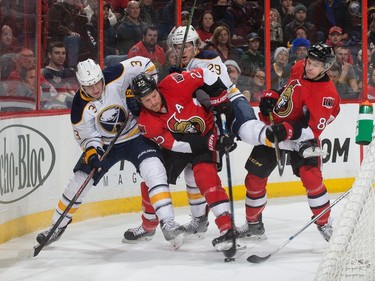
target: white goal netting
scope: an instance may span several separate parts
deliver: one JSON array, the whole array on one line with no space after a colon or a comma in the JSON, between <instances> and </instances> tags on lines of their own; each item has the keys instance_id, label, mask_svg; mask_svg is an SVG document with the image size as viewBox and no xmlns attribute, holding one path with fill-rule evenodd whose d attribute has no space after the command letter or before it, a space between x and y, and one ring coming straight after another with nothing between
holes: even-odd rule
<instances>
[{"instance_id":1,"label":"white goal netting","mask_svg":"<svg viewBox=\"0 0 375 281\"><path fill-rule=\"evenodd\" d=\"M328 246L324 254L321 262L319 266L315 281L337 281L344 280L349 281L362 280L375 281L375 192L374 188L375 178L375 141L373 141L366 149L359 173L348 196L342 212L338 220Z\"/></svg>"}]
</instances>

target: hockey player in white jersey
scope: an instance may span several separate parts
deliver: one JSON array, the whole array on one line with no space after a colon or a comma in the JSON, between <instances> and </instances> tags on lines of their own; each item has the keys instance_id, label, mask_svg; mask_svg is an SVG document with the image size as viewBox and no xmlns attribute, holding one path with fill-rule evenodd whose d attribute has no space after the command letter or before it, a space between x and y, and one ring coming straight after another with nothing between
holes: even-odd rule
<instances>
[{"instance_id":1,"label":"hockey player in white jersey","mask_svg":"<svg viewBox=\"0 0 375 281\"><path fill-rule=\"evenodd\" d=\"M58 240L72 220L74 214L81 204L83 199L92 186L95 186L113 165L122 160L126 160L132 163L143 178L142 188L151 199L152 204L160 221L160 225L165 238L175 248L179 248L183 242L184 228L174 220L174 212L165 169L162 163L159 148L155 143L141 136L136 120L129 108L125 94L135 76L143 72L153 75L157 74L155 66L149 59L137 56L101 70L100 66L90 59L78 63L76 75L81 87L75 95L72 106L71 119L75 138L84 152L73 169L74 175L67 184L61 198L58 203L52 219L52 225L58 220L92 169L96 169L95 174L56 230L50 238L46 245ZM124 122L127 123L106 158L101 161L101 157ZM43 243L50 230L46 230L38 235L36 239L39 243ZM148 235L145 233L137 233L141 235Z\"/></svg>"}]
</instances>

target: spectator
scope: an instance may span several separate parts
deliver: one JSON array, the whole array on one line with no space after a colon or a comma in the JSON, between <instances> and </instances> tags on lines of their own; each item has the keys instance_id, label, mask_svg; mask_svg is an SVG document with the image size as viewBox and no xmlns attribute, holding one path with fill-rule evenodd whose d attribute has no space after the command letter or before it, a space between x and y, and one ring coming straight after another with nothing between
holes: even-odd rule
<instances>
[{"instance_id":1,"label":"spectator","mask_svg":"<svg viewBox=\"0 0 375 281\"><path fill-rule=\"evenodd\" d=\"M187 11L182 11L181 14L181 26L187 26L189 17L189 12Z\"/></svg>"},{"instance_id":2,"label":"spectator","mask_svg":"<svg viewBox=\"0 0 375 281\"><path fill-rule=\"evenodd\" d=\"M17 41L15 37L13 36L13 32L10 26L6 25L3 25L1 28L1 32L0 51L0 56L10 53L16 53L19 46Z\"/></svg>"},{"instance_id":3,"label":"spectator","mask_svg":"<svg viewBox=\"0 0 375 281\"><path fill-rule=\"evenodd\" d=\"M82 6L79 0L66 0L62 2L56 2L49 8L47 16L48 26L48 34L49 42L63 41L66 48L68 57L67 61L68 67L74 69L78 63L80 51L81 39L81 35L84 34L86 25L88 21Z\"/></svg>"},{"instance_id":4,"label":"spectator","mask_svg":"<svg viewBox=\"0 0 375 281\"><path fill-rule=\"evenodd\" d=\"M116 25L116 24L118 20L116 16L113 12L110 5L107 3L106 2L103 6L104 22L105 27L112 26Z\"/></svg>"},{"instance_id":5,"label":"spectator","mask_svg":"<svg viewBox=\"0 0 375 281\"><path fill-rule=\"evenodd\" d=\"M160 42L165 41L170 30L166 24L164 18L163 20L161 10L154 6L154 0L141 0L139 1L140 5L140 17L142 21L147 23L148 24L152 24L156 25L158 33L158 41L160 45Z\"/></svg>"},{"instance_id":6,"label":"spectator","mask_svg":"<svg viewBox=\"0 0 375 281\"><path fill-rule=\"evenodd\" d=\"M302 26L306 28L307 34L307 38L312 43L310 44L314 44L318 42L318 37L317 30L314 24L310 23L308 23L306 19L307 15L307 9L304 5L300 4L297 4L294 8L293 12L294 16L294 17L293 21L292 21L285 26L284 31L284 41L287 45L288 41L290 44L295 38L295 31L297 27Z\"/></svg>"},{"instance_id":7,"label":"spectator","mask_svg":"<svg viewBox=\"0 0 375 281\"><path fill-rule=\"evenodd\" d=\"M368 27L369 31L368 32L368 48L372 50L375 49L375 16L374 17ZM372 14L375 15L375 11L375 9L374 9Z\"/></svg>"},{"instance_id":8,"label":"spectator","mask_svg":"<svg viewBox=\"0 0 375 281\"><path fill-rule=\"evenodd\" d=\"M294 8L293 4L293 0L280 0L280 4L277 8L278 11L281 17L281 22L283 30L284 29L286 25L292 21L293 21L294 17L293 12Z\"/></svg>"},{"instance_id":9,"label":"spectator","mask_svg":"<svg viewBox=\"0 0 375 281\"><path fill-rule=\"evenodd\" d=\"M169 73L170 68L177 65L177 55L173 48L169 48L165 53L166 62L162 68L161 72L158 75L159 80L161 80L166 77Z\"/></svg>"},{"instance_id":10,"label":"spectator","mask_svg":"<svg viewBox=\"0 0 375 281\"><path fill-rule=\"evenodd\" d=\"M308 17L311 21L323 35L324 39L328 37L329 31L332 26L340 26L343 30L343 35L342 40L347 40L349 37L348 32L351 28L350 21L350 15L348 9L347 1L339 0L331 1L333 0L316 0L311 3L308 10Z\"/></svg>"},{"instance_id":11,"label":"spectator","mask_svg":"<svg viewBox=\"0 0 375 281\"><path fill-rule=\"evenodd\" d=\"M338 93L343 100L348 100L357 99L358 97L358 93L353 92L348 84L344 82L340 82L339 78L340 78L342 72L340 66L336 63L334 63L330 69L326 72L334 84Z\"/></svg>"},{"instance_id":12,"label":"spectator","mask_svg":"<svg viewBox=\"0 0 375 281\"><path fill-rule=\"evenodd\" d=\"M56 90L59 96L58 98L69 107L72 101L73 96L78 89L78 82L74 71L68 68L65 68L64 65L66 58L66 50L63 42L59 41L50 43L48 48L48 52L49 64L42 70L42 74L46 79Z\"/></svg>"},{"instance_id":13,"label":"spectator","mask_svg":"<svg viewBox=\"0 0 375 281\"><path fill-rule=\"evenodd\" d=\"M165 22L166 26L166 30L171 31L174 27L176 24L176 16L175 18L176 12L176 5L177 1L173 0L170 0L164 7L162 10L162 17ZM186 1L182 1L182 5L181 9L182 11L186 11L188 8L186 4Z\"/></svg>"},{"instance_id":14,"label":"spectator","mask_svg":"<svg viewBox=\"0 0 375 281\"><path fill-rule=\"evenodd\" d=\"M308 49L311 47L310 41L306 39L302 38L297 38L293 40L291 49L290 51L291 55L289 60L292 67L297 61L298 61L306 58Z\"/></svg>"},{"instance_id":15,"label":"spectator","mask_svg":"<svg viewBox=\"0 0 375 281\"><path fill-rule=\"evenodd\" d=\"M15 56L15 69L9 74L8 79L9 80L20 80L20 71L23 70L28 70L36 67L36 61L35 56L33 51L27 48L22 48L20 52Z\"/></svg>"},{"instance_id":16,"label":"spectator","mask_svg":"<svg viewBox=\"0 0 375 281\"><path fill-rule=\"evenodd\" d=\"M277 10L272 8L270 11L270 31L271 49L272 51L279 47L283 45L283 30L281 21L281 17L278 11Z\"/></svg>"},{"instance_id":17,"label":"spectator","mask_svg":"<svg viewBox=\"0 0 375 281\"><path fill-rule=\"evenodd\" d=\"M145 25L143 29L143 33L142 40L140 41L131 48L128 53L128 58L131 58L135 56L142 56L150 59L155 65L158 71L160 71L165 63L166 57L164 50L161 46L157 45L158 39L158 31L156 25L151 24L149 25Z\"/></svg>"},{"instance_id":18,"label":"spectator","mask_svg":"<svg viewBox=\"0 0 375 281\"><path fill-rule=\"evenodd\" d=\"M152 0L141 0L139 1L140 5L140 17L142 21L147 23L150 24L157 24L159 21L159 15L156 9L153 4L154 1Z\"/></svg>"},{"instance_id":19,"label":"spectator","mask_svg":"<svg viewBox=\"0 0 375 281\"><path fill-rule=\"evenodd\" d=\"M127 13L119 24L117 28L117 43L116 47L119 51L119 55L126 55L132 46L142 40L142 29L147 24L140 19L140 9L138 1L129 1L126 11Z\"/></svg>"},{"instance_id":20,"label":"spectator","mask_svg":"<svg viewBox=\"0 0 375 281\"><path fill-rule=\"evenodd\" d=\"M256 69L250 79L250 84L249 88L251 93L251 98L250 102L259 102L261 98L262 94L262 93L265 89L266 85L265 84L265 80L266 76L264 71L261 69Z\"/></svg>"},{"instance_id":21,"label":"spectator","mask_svg":"<svg viewBox=\"0 0 375 281\"><path fill-rule=\"evenodd\" d=\"M295 38L302 38L307 39L307 31L305 27L303 26L299 26L295 28L294 34Z\"/></svg>"},{"instance_id":22,"label":"spectator","mask_svg":"<svg viewBox=\"0 0 375 281\"><path fill-rule=\"evenodd\" d=\"M375 100L375 68L373 67L371 67L369 71L368 89L368 95L367 97L369 100L374 102Z\"/></svg>"},{"instance_id":23,"label":"spectator","mask_svg":"<svg viewBox=\"0 0 375 281\"><path fill-rule=\"evenodd\" d=\"M289 79L291 70L289 64L288 66L289 53L288 49L284 47L280 47L275 50L274 57L274 63L272 64L271 71L271 88L277 90L279 90L283 88Z\"/></svg>"},{"instance_id":24,"label":"spectator","mask_svg":"<svg viewBox=\"0 0 375 281\"><path fill-rule=\"evenodd\" d=\"M246 0L233 0L229 6L226 11L225 18L229 22L230 31L235 46L239 46L243 44L247 35L252 32L256 32L261 26L263 12L261 8L254 2L250 2L246 4Z\"/></svg>"},{"instance_id":25,"label":"spectator","mask_svg":"<svg viewBox=\"0 0 375 281\"><path fill-rule=\"evenodd\" d=\"M198 22L198 27L196 30L202 42L201 48L203 48L204 47L206 43L205 42L211 39L212 36L215 28L215 23L213 17L213 13L209 10L205 10L202 14Z\"/></svg>"},{"instance_id":26,"label":"spectator","mask_svg":"<svg viewBox=\"0 0 375 281\"><path fill-rule=\"evenodd\" d=\"M10 96L19 96L31 98L35 101L36 101L36 72L34 68L30 69L21 68L19 72L19 80L15 81L13 81L14 83L9 87L8 94Z\"/></svg>"},{"instance_id":27,"label":"spectator","mask_svg":"<svg viewBox=\"0 0 375 281\"><path fill-rule=\"evenodd\" d=\"M228 7L228 0L213 0L212 3L212 7L211 9L213 14L213 18L214 22L222 21L224 19L226 11Z\"/></svg>"},{"instance_id":28,"label":"spectator","mask_svg":"<svg viewBox=\"0 0 375 281\"><path fill-rule=\"evenodd\" d=\"M124 16L129 0L106 0L105 2L109 4L112 10L116 16L117 18L117 20L119 20Z\"/></svg>"},{"instance_id":29,"label":"spectator","mask_svg":"<svg viewBox=\"0 0 375 281\"><path fill-rule=\"evenodd\" d=\"M240 80L241 74L241 70L239 66L236 61L232 60L228 60L223 63L226 65L228 74L230 78L232 83L236 85L237 87L242 93L246 98L249 102L250 101L250 97L251 95L249 90L246 90L243 84L241 84L241 78Z\"/></svg>"},{"instance_id":30,"label":"spectator","mask_svg":"<svg viewBox=\"0 0 375 281\"><path fill-rule=\"evenodd\" d=\"M342 30L341 28L337 26L334 26L330 28L327 40L326 39L326 44L334 48L335 48L340 45L343 45L344 43L342 40Z\"/></svg>"},{"instance_id":31,"label":"spectator","mask_svg":"<svg viewBox=\"0 0 375 281\"><path fill-rule=\"evenodd\" d=\"M357 84L358 82L359 89L362 89L363 87L362 71L363 65L362 54L362 50L359 50L357 54L357 61L353 66L356 76ZM367 52L368 54L368 71L371 67L371 52L368 48ZM369 71L368 72L369 74Z\"/></svg>"},{"instance_id":32,"label":"spectator","mask_svg":"<svg viewBox=\"0 0 375 281\"><path fill-rule=\"evenodd\" d=\"M205 49L211 50L217 53L220 57L223 62L230 59L233 60L238 61L241 55L241 50L237 48L231 44L231 39L230 32L228 28L224 26L218 26L214 31L211 40L207 42Z\"/></svg>"},{"instance_id":33,"label":"spectator","mask_svg":"<svg viewBox=\"0 0 375 281\"><path fill-rule=\"evenodd\" d=\"M244 75L250 76L256 69L260 68L264 68L265 61L264 60L264 56L258 51L260 44L260 38L258 34L256 33L251 33L247 36L248 42L248 50L247 50L241 55L240 60L240 65Z\"/></svg>"},{"instance_id":34,"label":"spectator","mask_svg":"<svg viewBox=\"0 0 375 281\"><path fill-rule=\"evenodd\" d=\"M119 51L116 48L116 37L115 30L116 32L116 27L118 24L117 17L112 11L109 4L104 4L103 10L104 20L103 25L104 23L104 57L111 56L115 56L119 55Z\"/></svg>"},{"instance_id":35,"label":"spectator","mask_svg":"<svg viewBox=\"0 0 375 281\"><path fill-rule=\"evenodd\" d=\"M335 50L336 62L341 69L341 74L339 78L339 82L342 83L347 83L350 87L353 92L358 92L359 88L356 79L354 68L352 64L348 63L349 51L348 47L347 47L343 45L342 46L338 46Z\"/></svg>"}]
</instances>

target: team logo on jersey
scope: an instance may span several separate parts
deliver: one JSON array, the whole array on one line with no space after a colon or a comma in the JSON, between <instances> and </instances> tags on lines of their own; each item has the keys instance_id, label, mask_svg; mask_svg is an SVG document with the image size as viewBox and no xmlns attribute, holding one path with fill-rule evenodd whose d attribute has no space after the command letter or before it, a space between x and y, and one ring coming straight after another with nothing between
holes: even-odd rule
<instances>
[{"instance_id":1,"label":"team logo on jersey","mask_svg":"<svg viewBox=\"0 0 375 281\"><path fill-rule=\"evenodd\" d=\"M176 83L180 83L184 81L184 76L182 74L178 73L175 73L171 74L172 79L176 81Z\"/></svg>"},{"instance_id":2,"label":"team logo on jersey","mask_svg":"<svg viewBox=\"0 0 375 281\"><path fill-rule=\"evenodd\" d=\"M138 128L139 128L141 134L146 134L147 132L146 127L144 125L138 124Z\"/></svg>"},{"instance_id":3,"label":"team logo on jersey","mask_svg":"<svg viewBox=\"0 0 375 281\"><path fill-rule=\"evenodd\" d=\"M116 105L114 105L107 108L103 109L99 115L98 114L98 119L99 123L103 130L111 134L116 134L117 132L120 128L123 123L123 122L127 122L128 116L124 108L120 106Z\"/></svg>"},{"instance_id":4,"label":"team logo on jersey","mask_svg":"<svg viewBox=\"0 0 375 281\"><path fill-rule=\"evenodd\" d=\"M180 133L187 134L185 133L195 134L199 134L205 131L206 125L203 119L197 116L190 117L189 119L183 120L176 119L175 112L169 119L167 123L168 129L173 132L176 133Z\"/></svg>"},{"instance_id":5,"label":"team logo on jersey","mask_svg":"<svg viewBox=\"0 0 375 281\"><path fill-rule=\"evenodd\" d=\"M293 107L292 98L292 96L295 90L294 90L296 86L301 86L298 79L293 79L285 88L281 94L279 98L275 107L274 111L277 115L281 117L285 117L289 115L292 111Z\"/></svg>"},{"instance_id":6,"label":"team logo on jersey","mask_svg":"<svg viewBox=\"0 0 375 281\"><path fill-rule=\"evenodd\" d=\"M329 108L329 109L333 107L335 102L335 99L331 97L323 97L322 104L323 107Z\"/></svg>"}]
</instances>

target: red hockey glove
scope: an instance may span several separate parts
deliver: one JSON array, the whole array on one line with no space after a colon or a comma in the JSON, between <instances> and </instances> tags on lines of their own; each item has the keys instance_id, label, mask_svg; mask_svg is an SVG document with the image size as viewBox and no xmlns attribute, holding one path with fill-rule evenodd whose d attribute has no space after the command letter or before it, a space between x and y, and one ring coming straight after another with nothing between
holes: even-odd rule
<instances>
[{"instance_id":1,"label":"red hockey glove","mask_svg":"<svg viewBox=\"0 0 375 281\"><path fill-rule=\"evenodd\" d=\"M100 156L104 154L104 152L99 146L97 149L92 146L91 146L86 149L84 157L84 160L87 165L89 165L90 169L97 169L99 172L102 166L100 159Z\"/></svg>"},{"instance_id":2,"label":"red hockey glove","mask_svg":"<svg viewBox=\"0 0 375 281\"><path fill-rule=\"evenodd\" d=\"M290 140L293 136L294 131L292 125L286 122L283 122L283 123L275 125L269 126L266 130L266 137L270 142L274 143L276 138L279 142L287 140Z\"/></svg>"},{"instance_id":3,"label":"red hockey glove","mask_svg":"<svg viewBox=\"0 0 375 281\"><path fill-rule=\"evenodd\" d=\"M264 90L262 93L261 99L259 103L259 107L261 114L265 116L265 117L269 117L269 113L273 111L273 109L275 106L279 97L279 93L277 91L270 89L272 90Z\"/></svg>"},{"instance_id":4,"label":"red hockey glove","mask_svg":"<svg viewBox=\"0 0 375 281\"><path fill-rule=\"evenodd\" d=\"M231 103L228 98L228 95L226 90L223 90L219 95L214 97L210 97L210 103L212 107L214 112L219 115L223 113L227 116L227 117L231 115L232 111L232 107Z\"/></svg>"}]
</instances>

